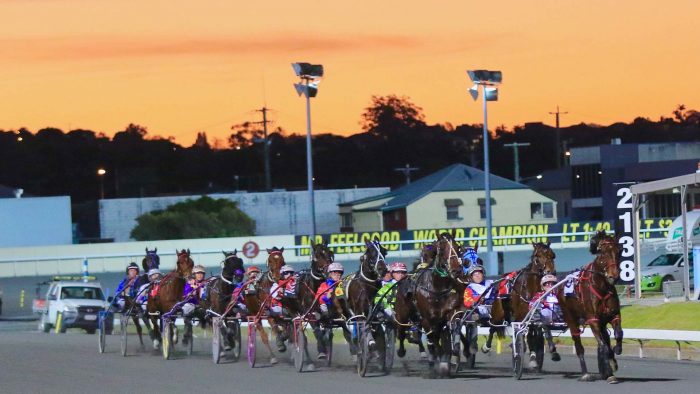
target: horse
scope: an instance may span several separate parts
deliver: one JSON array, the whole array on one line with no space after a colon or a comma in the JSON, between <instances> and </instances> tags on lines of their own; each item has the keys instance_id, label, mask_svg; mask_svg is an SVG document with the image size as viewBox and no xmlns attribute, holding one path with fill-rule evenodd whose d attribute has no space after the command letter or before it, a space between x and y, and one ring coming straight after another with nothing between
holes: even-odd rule
<instances>
[{"instance_id":1,"label":"horse","mask_svg":"<svg viewBox=\"0 0 700 394\"><path fill-rule=\"evenodd\" d=\"M529 303L541 287L540 282L544 275L556 273L555 262L556 255L548 243L537 242L532 244L533 248L529 263L522 269L508 274L501 279L505 281L498 287L499 293L492 307L491 323L495 325L501 325L507 322L522 321L529 311ZM531 352L530 367L541 371L544 357L544 342L546 338L553 361L559 361L560 357L553 342L551 332L547 327L543 327L543 331L537 330L528 330L527 344ZM491 327L488 337L481 350L484 354L490 351L494 333L500 338L504 337L504 327Z\"/></svg>"},{"instance_id":2,"label":"horse","mask_svg":"<svg viewBox=\"0 0 700 394\"><path fill-rule=\"evenodd\" d=\"M134 305L135 300L134 300L129 297L125 297L126 303L124 309L138 312L132 315L132 320L136 328L140 343L140 347L143 351L145 347L142 336L142 328L139 319L143 322L149 334L149 338L153 340L155 335L150 323L148 316L144 313L139 305ZM150 269L159 268L160 260L159 256L157 254L157 248L151 251L146 248L145 249L146 254L142 261L143 274L139 275L132 286L137 289L141 289L141 286L149 282L147 273Z\"/></svg>"},{"instance_id":3,"label":"horse","mask_svg":"<svg viewBox=\"0 0 700 394\"><path fill-rule=\"evenodd\" d=\"M270 296L270 290L273 285L279 281L281 267L286 264L283 257L284 248L273 247L272 249L267 249L268 257L266 261L267 269L259 278L255 284L255 294L245 294L245 304L248 310L249 316L254 316L265 313L260 310L264 308L269 311L271 299ZM270 345L268 336L259 319L256 323L256 329L260 334L261 340L269 352L270 358L270 364L276 364L278 361ZM272 331L277 332L278 339L281 331L273 318L268 314L267 319ZM281 353L286 350L286 347L279 346L278 340L278 349Z\"/></svg>"},{"instance_id":4,"label":"horse","mask_svg":"<svg viewBox=\"0 0 700 394\"><path fill-rule=\"evenodd\" d=\"M295 288L295 298L283 297L282 302L283 307L287 310L290 316L298 316L304 314L314 306L316 292L319 287L326 279L326 272L329 265L334 262L334 254L327 243L319 243L311 246L311 267L297 273ZM322 333L317 322L311 323L317 341L317 349L319 353L326 353L326 345L322 337ZM291 337L291 333L287 332L287 338ZM306 358L310 359L306 348Z\"/></svg>"},{"instance_id":5,"label":"horse","mask_svg":"<svg viewBox=\"0 0 700 394\"><path fill-rule=\"evenodd\" d=\"M238 283L242 281L244 272L243 269L243 260L237 256L237 249L232 252L228 252L222 251L225 259L221 262L222 272L218 277L213 277L207 280L204 292L207 295L200 301L200 308L205 311L210 310L219 316L223 315L230 310L229 305L234 290ZM235 342L233 338L233 333L228 326L224 325L224 349L229 351ZM207 316L210 317L212 314L208 312Z\"/></svg>"},{"instance_id":6,"label":"horse","mask_svg":"<svg viewBox=\"0 0 700 394\"><path fill-rule=\"evenodd\" d=\"M619 268L620 246L616 236L606 234L605 231L599 231L590 241L590 252L595 255L595 259L580 270L579 276L574 283L574 294L569 295L564 292L558 292L558 298L565 320L575 344L576 353L579 359L582 371L579 381L592 381L596 378L588 373L584 357L584 349L580 341L581 325L588 325L596 339L598 344L598 366L602 379L606 379L608 383L618 383L614 373L617 369L616 355L620 355L622 351L623 332L621 326L620 308L618 295L614 284L619 278L620 272ZM612 326L616 342L615 346L611 347L610 336L607 330L608 323Z\"/></svg>"},{"instance_id":7,"label":"horse","mask_svg":"<svg viewBox=\"0 0 700 394\"><path fill-rule=\"evenodd\" d=\"M153 327L154 334L153 339L153 346L155 350L159 349L162 338L161 336L160 317L164 314L170 312L175 304L182 300L186 278L190 276L195 263L191 259L189 249L185 250L184 249L179 252L176 249L177 260L176 269L168 274L151 288L148 300L147 308ZM176 333L173 342L177 342L177 335Z\"/></svg>"},{"instance_id":8,"label":"horse","mask_svg":"<svg viewBox=\"0 0 700 394\"><path fill-rule=\"evenodd\" d=\"M450 359L452 352L452 338L449 323L455 312L461 306L462 294L455 288L464 287L457 281L463 275L462 264L452 235L448 233L441 233L437 241L436 246L437 253L433 267L421 270L416 276L414 295L414 301L421 320L422 327L428 337L429 363L429 377L435 377L435 360L439 361L439 375L446 377L450 375Z\"/></svg>"},{"instance_id":9,"label":"horse","mask_svg":"<svg viewBox=\"0 0 700 394\"><path fill-rule=\"evenodd\" d=\"M347 276L344 280L346 298L340 308L346 308L351 317L356 317L363 316L368 319L374 298L380 287L380 280L388 270L385 258L388 252L379 242L376 238L373 241L365 240L366 251L360 258L360 265L357 272ZM344 334L350 347L350 351L354 358L357 354L357 343L352 339L349 331L344 330Z\"/></svg>"}]
</instances>

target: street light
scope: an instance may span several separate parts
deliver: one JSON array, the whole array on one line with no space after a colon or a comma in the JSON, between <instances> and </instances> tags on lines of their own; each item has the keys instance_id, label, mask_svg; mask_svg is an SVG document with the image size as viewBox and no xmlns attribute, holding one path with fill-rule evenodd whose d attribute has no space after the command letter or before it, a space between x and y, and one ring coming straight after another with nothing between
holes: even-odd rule
<instances>
[{"instance_id":1,"label":"street light","mask_svg":"<svg viewBox=\"0 0 700 394\"><path fill-rule=\"evenodd\" d=\"M106 170L104 168L100 168L97 170L97 174L100 180L100 199L104 199L104 175L106 174Z\"/></svg>"},{"instance_id":2,"label":"street light","mask_svg":"<svg viewBox=\"0 0 700 394\"><path fill-rule=\"evenodd\" d=\"M295 73L300 79L300 83L293 84L299 96L303 95L306 99L307 131L306 148L307 146L307 180L310 204L311 227L310 238L311 243L316 236L315 213L315 207L313 183L313 174L312 155L310 97L316 97L318 90L318 86L324 73L323 66L300 62L298 63L291 63Z\"/></svg>"},{"instance_id":3,"label":"street light","mask_svg":"<svg viewBox=\"0 0 700 394\"><path fill-rule=\"evenodd\" d=\"M487 101L497 101L498 97L498 91L497 87L502 81L502 71L476 70L468 70L467 73L474 84L469 90L470 95L474 100L478 100L478 87L482 86L483 104L483 114L484 118L483 125L483 132L485 187L486 229L487 235L487 252L489 255L489 260L494 260L490 254L493 250L492 227L491 202L490 177L490 171L488 141L487 110Z\"/></svg>"}]
</instances>

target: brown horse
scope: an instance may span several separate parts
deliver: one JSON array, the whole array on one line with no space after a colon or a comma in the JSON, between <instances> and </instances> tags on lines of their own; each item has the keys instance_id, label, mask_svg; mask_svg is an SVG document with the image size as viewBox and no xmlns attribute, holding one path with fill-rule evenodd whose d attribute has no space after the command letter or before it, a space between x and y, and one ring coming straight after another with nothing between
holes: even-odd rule
<instances>
[{"instance_id":1,"label":"brown horse","mask_svg":"<svg viewBox=\"0 0 700 394\"><path fill-rule=\"evenodd\" d=\"M387 254L387 249L380 244L378 239L371 241L365 240L366 249L365 252L360 258L360 265L358 271L344 279L346 299L345 304L349 312L352 317L363 316L368 320L374 298L380 287L380 280L388 270L385 258ZM357 353L357 343L351 339L348 331L346 338L350 347L350 352L354 357Z\"/></svg>"},{"instance_id":2,"label":"brown horse","mask_svg":"<svg viewBox=\"0 0 700 394\"><path fill-rule=\"evenodd\" d=\"M596 256L593 261L581 269L578 279L574 283L574 294L558 293L559 302L562 308L565 320L570 331L575 344L576 353L579 359L582 371L581 381L592 381L596 378L588 373L584 357L584 349L581 343L580 337L582 325L588 325L596 339L598 344L598 366L602 379L606 379L610 383L618 383L614 373L617 369L617 363L614 356L621 354L623 334L621 324L619 298L614 283L619 277L619 264L620 248L617 237L607 234L603 231L599 231L590 241L590 252ZM613 327L616 345L612 348L607 328L608 323Z\"/></svg>"},{"instance_id":3,"label":"brown horse","mask_svg":"<svg viewBox=\"0 0 700 394\"><path fill-rule=\"evenodd\" d=\"M222 251L224 258L222 262L222 271L219 276L208 279L204 293L206 296L200 302L199 308L207 312L206 317L217 315L224 318L226 313L233 309L229 306L234 289L243 280L243 260L237 256L237 249L232 252L228 252ZM233 333L228 326L224 325L224 350L230 350L235 343L233 337Z\"/></svg>"},{"instance_id":4,"label":"brown horse","mask_svg":"<svg viewBox=\"0 0 700 394\"><path fill-rule=\"evenodd\" d=\"M273 285L279 281L281 268L286 264L283 256L284 248L273 247L272 249L267 249L268 257L266 262L267 270L259 278L255 285L255 294L245 294L245 303L248 310L249 316L262 316L267 312L267 319L271 328L271 332L276 332L279 337L281 330L278 326L274 318L269 316L269 310L271 301L270 294L270 290ZM269 352L271 364L276 364L278 361L270 345L267 333L263 328L261 320L257 320L256 325L256 329L260 334L261 340ZM281 351L287 350L285 349L278 349Z\"/></svg>"},{"instance_id":5,"label":"brown horse","mask_svg":"<svg viewBox=\"0 0 700 394\"><path fill-rule=\"evenodd\" d=\"M429 377L435 377L435 360L439 362L438 368L440 376L450 376L450 360L452 344L449 323L455 312L461 306L462 294L457 291L456 287L460 286L457 280L462 274L462 264L452 235L448 233L441 233L438 239L436 248L437 252L434 267L419 271L415 284L414 298L417 310L420 315L422 327L428 337L429 361Z\"/></svg>"},{"instance_id":6,"label":"brown horse","mask_svg":"<svg viewBox=\"0 0 700 394\"><path fill-rule=\"evenodd\" d=\"M523 268L507 275L502 286L510 290L505 294L499 294L493 305L491 322L499 326L505 322L522 321L529 311L529 303L537 292L541 289L540 281L544 275L556 273L555 262L556 255L548 243L532 243L533 249L529 263ZM537 330L528 330L527 344L531 352L530 367L541 371L544 357L544 338L546 337L549 345L549 349L552 354L552 360L559 361L560 357L553 342L550 330L545 327L544 332ZM499 328L491 328L486 342L482 348L482 352L489 353L494 333L498 334L502 339L503 329Z\"/></svg>"},{"instance_id":7,"label":"brown horse","mask_svg":"<svg viewBox=\"0 0 700 394\"><path fill-rule=\"evenodd\" d=\"M150 317L154 332L153 344L155 350L159 349L162 338L161 335L161 316L166 313L170 312L175 304L182 300L186 278L190 276L194 265L194 263L190 256L190 251L182 249L179 253L176 249L177 258L176 269L168 274L159 282L154 284L149 294L147 308ZM173 343L177 342L177 336L176 334Z\"/></svg>"}]
</instances>

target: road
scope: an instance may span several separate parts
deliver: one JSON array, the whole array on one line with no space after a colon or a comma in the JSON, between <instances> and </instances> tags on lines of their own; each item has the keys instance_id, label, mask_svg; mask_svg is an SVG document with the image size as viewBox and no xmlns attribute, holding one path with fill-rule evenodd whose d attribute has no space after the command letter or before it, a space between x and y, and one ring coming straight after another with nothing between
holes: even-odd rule
<instances>
[{"instance_id":1,"label":"road","mask_svg":"<svg viewBox=\"0 0 700 394\"><path fill-rule=\"evenodd\" d=\"M545 360L546 374L525 374L522 381L513 380L510 373L510 351L498 355L478 355L476 370L462 373L452 379L430 380L423 377L427 366L419 361L414 346L408 349L407 361L397 360L390 377L375 373L370 377L361 378L356 374L345 346L337 346L332 368L319 368L314 372L296 373L286 354L280 356L280 363L274 366L265 365L251 369L244 360L214 366L210 357L210 341L206 338L198 338L195 343L195 353L189 357L179 351L175 360L166 361L153 351L138 352L132 345L128 358L119 354L119 337L108 337L106 354L97 353L97 336L83 334L78 331L61 334L45 334L30 330L30 323L0 322L0 384L2 393L72 393L95 392L105 393L152 392L186 393L199 392L268 393L324 393L351 392L394 394L443 392L450 393L585 393L603 390L608 393L693 393L700 384L699 363L651 360L624 357L619 360L619 385L610 385L603 381L584 383L576 381L579 369L577 359L566 354L558 364ZM589 367L595 370L595 359L587 357Z\"/></svg>"}]
</instances>

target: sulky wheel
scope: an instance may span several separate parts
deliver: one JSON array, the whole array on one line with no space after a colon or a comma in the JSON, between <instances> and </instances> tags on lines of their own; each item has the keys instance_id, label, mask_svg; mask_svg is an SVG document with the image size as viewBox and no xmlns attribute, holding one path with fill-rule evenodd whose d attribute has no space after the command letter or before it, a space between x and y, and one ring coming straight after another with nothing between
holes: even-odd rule
<instances>
[{"instance_id":1,"label":"sulky wheel","mask_svg":"<svg viewBox=\"0 0 700 394\"><path fill-rule=\"evenodd\" d=\"M256 326L255 322L249 322L248 327L248 335L247 354L248 362L251 368L254 368L256 363Z\"/></svg>"},{"instance_id":2,"label":"sulky wheel","mask_svg":"<svg viewBox=\"0 0 700 394\"><path fill-rule=\"evenodd\" d=\"M164 359L170 360L172 354L173 346L172 342L173 330L172 325L168 319L163 321L162 344L162 354Z\"/></svg>"},{"instance_id":3,"label":"sulky wheel","mask_svg":"<svg viewBox=\"0 0 700 394\"><path fill-rule=\"evenodd\" d=\"M385 347L383 372L388 375L393 367L395 353L396 335L396 331L394 327L390 326L385 326L384 332L385 340Z\"/></svg>"},{"instance_id":4,"label":"sulky wheel","mask_svg":"<svg viewBox=\"0 0 700 394\"><path fill-rule=\"evenodd\" d=\"M217 365L220 361L223 349L222 339L221 321L219 317L214 317L212 320L212 361Z\"/></svg>"},{"instance_id":5,"label":"sulky wheel","mask_svg":"<svg viewBox=\"0 0 700 394\"><path fill-rule=\"evenodd\" d=\"M120 318L120 322L121 344L121 353L124 358L127 354L127 344L128 334L127 330L128 328L129 316L122 314Z\"/></svg>"},{"instance_id":6,"label":"sulky wheel","mask_svg":"<svg viewBox=\"0 0 700 394\"><path fill-rule=\"evenodd\" d=\"M238 361L240 358L242 345L241 344L241 328L239 320L234 320L229 323L229 330L232 334L231 335L232 340L233 338L233 343L231 343L232 348L231 350L231 354L233 361Z\"/></svg>"},{"instance_id":7,"label":"sulky wheel","mask_svg":"<svg viewBox=\"0 0 700 394\"><path fill-rule=\"evenodd\" d=\"M108 315L104 312L100 312L99 316L98 329L98 345L99 353L104 353L106 345L106 320Z\"/></svg>"},{"instance_id":8,"label":"sulky wheel","mask_svg":"<svg viewBox=\"0 0 700 394\"><path fill-rule=\"evenodd\" d=\"M516 335L514 344L513 345L513 359L512 363L513 369L513 375L515 379L520 380L522 376L523 370L523 363L525 348L525 341L523 332Z\"/></svg>"},{"instance_id":9,"label":"sulky wheel","mask_svg":"<svg viewBox=\"0 0 700 394\"><path fill-rule=\"evenodd\" d=\"M298 372L302 372L305 363L306 347L307 346L305 332L304 333L303 323L299 322L295 330L294 337L295 341L294 346L294 362L295 368Z\"/></svg>"}]
</instances>

